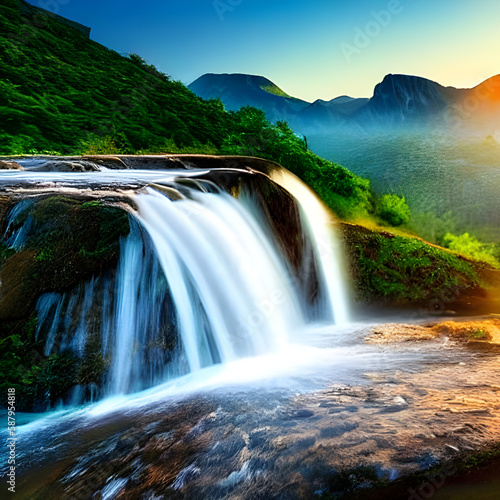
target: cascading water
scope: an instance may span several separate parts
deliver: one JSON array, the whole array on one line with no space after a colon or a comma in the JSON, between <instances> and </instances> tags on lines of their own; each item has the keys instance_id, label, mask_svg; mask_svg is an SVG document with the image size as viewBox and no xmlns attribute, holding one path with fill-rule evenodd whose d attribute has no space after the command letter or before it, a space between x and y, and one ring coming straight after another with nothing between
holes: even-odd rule
<instances>
[{"instance_id":1,"label":"cascading water","mask_svg":"<svg viewBox=\"0 0 500 500\"><path fill-rule=\"evenodd\" d=\"M129 196L137 209L129 215L131 233L121 241L117 271L97 276L66 293L46 293L39 298L36 307L38 319L36 338L45 338L45 356L70 350L83 358L102 352L103 381L90 371L73 391L72 403L109 395L130 393L211 365L278 351L312 322L345 323L348 317L347 296L340 266L334 254L324 251L326 247L336 249L324 209L309 191L301 192L297 181L282 175L275 179L295 194L299 204L301 235L297 236L310 251L303 253L301 267L312 267L317 291L313 300L308 300L298 281L297 272L281 247L272 228L249 190L242 190L236 198L207 181L192 181L190 186L172 180ZM23 225L10 235L10 242L20 249L31 224L29 216ZM28 200L12 212L11 219L30 206Z\"/></svg>"}]
</instances>

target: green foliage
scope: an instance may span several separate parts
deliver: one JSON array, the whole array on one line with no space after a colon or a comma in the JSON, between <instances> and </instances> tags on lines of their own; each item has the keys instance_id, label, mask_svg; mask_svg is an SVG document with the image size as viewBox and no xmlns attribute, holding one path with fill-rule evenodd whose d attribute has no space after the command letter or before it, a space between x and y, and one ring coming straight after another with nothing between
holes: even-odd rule
<instances>
[{"instance_id":1,"label":"green foliage","mask_svg":"<svg viewBox=\"0 0 500 500\"><path fill-rule=\"evenodd\" d=\"M270 94L282 97L288 98L292 97L291 96L284 92L282 89L275 85L261 85L261 89Z\"/></svg>"},{"instance_id":2,"label":"green foliage","mask_svg":"<svg viewBox=\"0 0 500 500\"><path fill-rule=\"evenodd\" d=\"M42 23L21 12L15 0L5 0L0 7L0 145L0 154L26 154L31 150L71 153L82 150L97 154L127 150L131 152L161 145L166 138L171 138L179 148L211 143L219 148L227 126L228 116L218 102L201 100L180 83L172 80L136 55L125 57L90 40L78 31L49 17Z\"/></svg>"},{"instance_id":3,"label":"green foliage","mask_svg":"<svg viewBox=\"0 0 500 500\"><path fill-rule=\"evenodd\" d=\"M120 238L129 232L128 214L124 210L95 201L85 202L61 196L50 196L37 201L21 213L13 222L13 227L17 228L31 217L30 229L22 251L12 253L4 260L1 270L2 287L0 289L0 319L10 319L22 317L29 313L34 301L39 294L52 291L63 291L75 285L84 279L115 265L118 259Z\"/></svg>"},{"instance_id":4,"label":"green foliage","mask_svg":"<svg viewBox=\"0 0 500 500\"><path fill-rule=\"evenodd\" d=\"M9 257L11 257L15 252L16 251L10 248L4 243L0 241L0 270L2 265Z\"/></svg>"},{"instance_id":5,"label":"green foliage","mask_svg":"<svg viewBox=\"0 0 500 500\"><path fill-rule=\"evenodd\" d=\"M377 204L377 214L382 220L390 225L395 227L407 224L409 223L411 213L404 197L400 197L395 194L387 194L380 197Z\"/></svg>"},{"instance_id":6,"label":"green foliage","mask_svg":"<svg viewBox=\"0 0 500 500\"><path fill-rule=\"evenodd\" d=\"M473 259L485 262L495 267L500 267L499 256L499 250L495 245L482 243L475 236L465 233L459 236L448 233L443 237L443 245L447 248L460 254Z\"/></svg>"},{"instance_id":7,"label":"green foliage","mask_svg":"<svg viewBox=\"0 0 500 500\"><path fill-rule=\"evenodd\" d=\"M468 332L468 336L472 339L475 340L479 340L484 339L488 337L488 333L485 330L481 329L476 329Z\"/></svg>"},{"instance_id":8,"label":"green foliage","mask_svg":"<svg viewBox=\"0 0 500 500\"><path fill-rule=\"evenodd\" d=\"M409 228L424 239L429 242L443 246L444 236L449 232L456 233L458 230L459 224L455 216L452 212L447 212L443 213L438 216L431 212L419 213L418 212L411 215L411 223Z\"/></svg>"},{"instance_id":9,"label":"green foliage","mask_svg":"<svg viewBox=\"0 0 500 500\"><path fill-rule=\"evenodd\" d=\"M83 155L109 155L118 154L122 152L116 144L115 139L111 136L105 135L107 136L100 137L94 134L88 134L86 139L79 141L76 152Z\"/></svg>"},{"instance_id":10,"label":"green foliage","mask_svg":"<svg viewBox=\"0 0 500 500\"><path fill-rule=\"evenodd\" d=\"M233 119L233 133L226 139L221 148L221 154L236 155L256 156L277 162L296 175L313 188L323 201L335 212L341 217L348 218L363 217L373 212L373 194L370 189L368 180L360 178L341 166L321 158L308 150L304 139L296 135L286 123L280 121L274 127L267 121L263 112L251 107L243 107L239 111L230 113Z\"/></svg>"},{"instance_id":11,"label":"green foliage","mask_svg":"<svg viewBox=\"0 0 500 500\"><path fill-rule=\"evenodd\" d=\"M7 388L12 387L16 389L16 407L20 410L30 410L34 408L45 411L47 403L54 403L64 395L75 382L76 368L76 358L69 352L59 355L43 356L41 343L35 340L35 334L37 322L37 315L32 315L26 320L7 322L0 322L0 327L2 334L0 341L0 390L3 394L7 394Z\"/></svg>"},{"instance_id":12,"label":"green foliage","mask_svg":"<svg viewBox=\"0 0 500 500\"><path fill-rule=\"evenodd\" d=\"M362 300L375 301L384 300L393 303L426 305L434 299L450 301L457 297L457 293L475 289L480 284L476 266L443 249L431 246L416 238L404 237L370 231L360 227L346 227L346 240L351 257L356 286Z\"/></svg>"}]
</instances>

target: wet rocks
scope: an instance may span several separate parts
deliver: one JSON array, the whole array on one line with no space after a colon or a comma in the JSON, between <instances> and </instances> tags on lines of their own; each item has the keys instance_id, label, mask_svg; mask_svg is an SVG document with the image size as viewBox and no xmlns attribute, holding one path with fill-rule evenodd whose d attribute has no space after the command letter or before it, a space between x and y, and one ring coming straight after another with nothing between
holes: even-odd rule
<instances>
[{"instance_id":1,"label":"wet rocks","mask_svg":"<svg viewBox=\"0 0 500 500\"><path fill-rule=\"evenodd\" d=\"M18 163L12 160L0 160L0 170L24 170L24 168Z\"/></svg>"},{"instance_id":2,"label":"wet rocks","mask_svg":"<svg viewBox=\"0 0 500 500\"><path fill-rule=\"evenodd\" d=\"M470 343L471 342L479 342L500 343L500 319L488 317L478 321L463 321L463 320L439 322L413 325L411 324L382 324L372 328L367 336L366 341L374 344L383 344L397 342L411 342L432 341L441 338L448 338L455 341Z\"/></svg>"}]
</instances>

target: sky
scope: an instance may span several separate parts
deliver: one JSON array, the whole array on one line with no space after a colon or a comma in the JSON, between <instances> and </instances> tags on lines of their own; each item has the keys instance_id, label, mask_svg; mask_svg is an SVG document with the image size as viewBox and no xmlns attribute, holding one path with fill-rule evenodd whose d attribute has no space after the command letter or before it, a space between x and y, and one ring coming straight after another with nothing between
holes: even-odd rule
<instances>
[{"instance_id":1,"label":"sky","mask_svg":"<svg viewBox=\"0 0 500 500\"><path fill-rule=\"evenodd\" d=\"M136 53L174 79L189 84L204 73L244 73L266 76L290 95L310 101L320 98L327 100L346 94L355 97L372 97L374 87L388 73L400 73L426 77L442 84L465 88L471 87L500 72L498 49L500 45L500 2L495 0L200 0L29 0L29 2L92 28L91 39L121 53Z\"/></svg>"}]
</instances>

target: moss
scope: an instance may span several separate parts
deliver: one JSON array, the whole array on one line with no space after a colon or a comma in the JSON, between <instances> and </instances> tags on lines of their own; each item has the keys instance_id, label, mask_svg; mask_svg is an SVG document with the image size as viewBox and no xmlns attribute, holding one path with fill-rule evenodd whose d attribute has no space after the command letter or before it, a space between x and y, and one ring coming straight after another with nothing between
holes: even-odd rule
<instances>
[{"instance_id":1,"label":"moss","mask_svg":"<svg viewBox=\"0 0 500 500\"><path fill-rule=\"evenodd\" d=\"M485 330L481 329L473 329L475 330L468 331L467 334L470 339L475 340L482 340L486 339L490 336L489 335Z\"/></svg>"},{"instance_id":2,"label":"moss","mask_svg":"<svg viewBox=\"0 0 500 500\"><path fill-rule=\"evenodd\" d=\"M328 474L321 479L326 479L327 486L326 491L321 492L317 497L326 500L332 500L342 498L347 494L351 494L362 488L370 487L375 488L387 486L388 482L379 476L377 469L373 466L365 466L361 465L355 467L347 468Z\"/></svg>"},{"instance_id":3,"label":"moss","mask_svg":"<svg viewBox=\"0 0 500 500\"><path fill-rule=\"evenodd\" d=\"M0 275L0 281L2 285L0 289L0 320L23 318L28 317L37 294L37 289L34 285L37 267L36 252L32 250L27 250L15 253L4 262Z\"/></svg>"},{"instance_id":4,"label":"moss","mask_svg":"<svg viewBox=\"0 0 500 500\"><path fill-rule=\"evenodd\" d=\"M449 486L453 488L448 491L442 491L443 497L450 498L446 495L458 490L453 486L464 484L464 478L469 474L479 474L466 482L473 481L478 482L491 481L494 476L495 467L500 457L500 446L497 442L488 449L468 455L462 455L453 460L444 461L428 469L404 476L387 484L372 483L370 488L360 489L348 497L357 500L383 500L391 498L429 498L429 485L435 490ZM481 476L481 469L486 471L489 467L491 471L485 476ZM491 498L495 498L493 491L494 485L491 489Z\"/></svg>"},{"instance_id":5,"label":"moss","mask_svg":"<svg viewBox=\"0 0 500 500\"><path fill-rule=\"evenodd\" d=\"M0 269L6 260L15 254L15 250L12 249L8 247L5 243L1 242L0 243Z\"/></svg>"},{"instance_id":6,"label":"moss","mask_svg":"<svg viewBox=\"0 0 500 500\"><path fill-rule=\"evenodd\" d=\"M0 320L26 317L34 305L35 298L45 292L67 290L87 278L115 265L118 259L120 238L129 232L128 214L124 210L106 205L101 201L93 200L89 202L58 196L53 196L41 199L18 216L18 227L31 216L33 221L27 240L22 251L16 252L0 247L0 258L4 256L0 278L2 285L0 292Z\"/></svg>"},{"instance_id":7,"label":"moss","mask_svg":"<svg viewBox=\"0 0 500 500\"><path fill-rule=\"evenodd\" d=\"M373 231L357 225L343 224L345 238L350 256L355 285L359 299L369 302L383 302L393 305L401 305L426 306L436 300L449 305L462 295L481 293L480 273L484 265L466 260L446 250L428 244L416 238L397 236L389 233Z\"/></svg>"},{"instance_id":8,"label":"moss","mask_svg":"<svg viewBox=\"0 0 500 500\"><path fill-rule=\"evenodd\" d=\"M33 312L37 298L44 292L62 292L71 288L94 274L99 274L116 265L119 254L119 239L129 233L128 215L126 211L107 205L101 200L88 201L58 196L40 198L20 213L14 222L17 229L31 218L29 233L23 249L19 251L10 250L5 244L0 244L0 329L1 333L0 346L2 357L0 364L0 375L3 387L15 387L18 395L18 407L27 410L38 409L42 410L64 396L73 385L100 384L110 362L100 354L100 338L92 336L81 359L69 352L47 356L43 354L43 341L36 342L35 337L37 319Z\"/></svg>"},{"instance_id":9,"label":"moss","mask_svg":"<svg viewBox=\"0 0 500 500\"><path fill-rule=\"evenodd\" d=\"M0 321L0 329L4 337L0 340L0 390L3 394L7 394L7 388L12 387L16 388L16 406L19 411L43 411L52 406L67 395L69 390L77 384L85 386L92 384L101 386L104 375L109 366L109 360L103 357L100 351L100 339L98 335L91 336L85 348L84 355L80 358L70 350L48 356L44 356L44 342L35 340L37 321L37 314L33 314L26 320Z\"/></svg>"}]
</instances>

